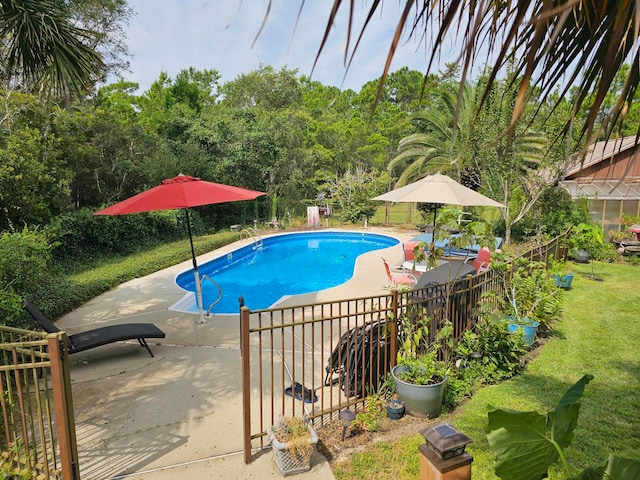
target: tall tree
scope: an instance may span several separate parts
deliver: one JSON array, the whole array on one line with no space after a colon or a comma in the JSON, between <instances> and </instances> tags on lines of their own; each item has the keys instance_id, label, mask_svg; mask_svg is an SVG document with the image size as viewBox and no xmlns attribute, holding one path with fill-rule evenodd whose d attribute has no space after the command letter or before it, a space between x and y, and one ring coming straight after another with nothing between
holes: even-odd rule
<instances>
[{"instance_id":1,"label":"tall tree","mask_svg":"<svg viewBox=\"0 0 640 480\"><path fill-rule=\"evenodd\" d=\"M535 204L548 187L552 175L551 170L561 167L545 154L549 149L550 143L544 133L533 129L531 125L532 110L537 106L532 103L519 119L514 128L508 128L511 121L511 113L517 100L517 90L513 87L514 83L508 78L494 84L478 120L477 134L484 139L480 149L475 157L476 169L481 172L482 188L507 207L502 213L505 223L505 244L511 243L511 230L514 224L522 220Z\"/></svg>"},{"instance_id":2,"label":"tall tree","mask_svg":"<svg viewBox=\"0 0 640 480\"><path fill-rule=\"evenodd\" d=\"M475 153L473 134L473 127L476 105L475 88L468 83L463 86L463 94L460 102L456 102L456 87L446 83L433 94L433 101L428 109L415 113L412 117L416 132L401 139L398 145L398 153L388 165L388 169L398 175L397 186L403 186L438 170L453 176L459 181L463 181L463 172L467 172L473 165L473 157Z\"/></svg>"}]
</instances>

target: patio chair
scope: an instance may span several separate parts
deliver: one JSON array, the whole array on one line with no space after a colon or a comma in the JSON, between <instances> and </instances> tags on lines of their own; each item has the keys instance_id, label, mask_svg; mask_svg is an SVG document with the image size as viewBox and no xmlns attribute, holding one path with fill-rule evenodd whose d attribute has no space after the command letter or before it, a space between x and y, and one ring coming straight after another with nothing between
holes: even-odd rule
<instances>
[{"instance_id":1,"label":"patio chair","mask_svg":"<svg viewBox=\"0 0 640 480\"><path fill-rule=\"evenodd\" d=\"M153 358L154 356L146 341L147 338L165 338L165 333L161 331L158 327L150 323L129 323L125 324L113 325L94 329L68 336L69 346L69 353L72 354L116 342L137 339L141 346L145 348ZM48 333L56 333L60 331L47 317L28 300L23 299L23 307L33 318L44 331Z\"/></svg>"},{"instance_id":2,"label":"patio chair","mask_svg":"<svg viewBox=\"0 0 640 480\"><path fill-rule=\"evenodd\" d=\"M485 271L489 269L490 262L491 256L491 251L486 247L482 247L479 252L477 256L473 259L472 264L477 274Z\"/></svg>"},{"instance_id":3,"label":"patio chair","mask_svg":"<svg viewBox=\"0 0 640 480\"><path fill-rule=\"evenodd\" d=\"M385 259L381 257L385 267L386 272L389 282L393 285L400 285L404 284L409 285L414 285L417 283L417 279L414 275L410 274L392 274L389 266Z\"/></svg>"}]
</instances>

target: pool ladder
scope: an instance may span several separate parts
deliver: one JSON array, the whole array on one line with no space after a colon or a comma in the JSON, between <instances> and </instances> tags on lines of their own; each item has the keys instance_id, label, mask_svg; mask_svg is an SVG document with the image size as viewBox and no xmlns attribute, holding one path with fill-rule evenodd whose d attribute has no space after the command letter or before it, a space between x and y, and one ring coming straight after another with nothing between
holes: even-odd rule
<instances>
[{"instance_id":1,"label":"pool ladder","mask_svg":"<svg viewBox=\"0 0 640 480\"><path fill-rule=\"evenodd\" d=\"M253 250L262 249L263 242L261 237L256 229L252 227L248 227L240 231L240 239L242 240L244 234L246 234L247 238L253 239L254 243Z\"/></svg>"},{"instance_id":2,"label":"pool ladder","mask_svg":"<svg viewBox=\"0 0 640 480\"><path fill-rule=\"evenodd\" d=\"M218 289L218 295L216 299L208 307L206 313L206 318L211 318L211 310L215 305L221 301L222 297L222 290L221 286L207 275L203 275L200 279L201 288L205 280L207 280Z\"/></svg>"}]
</instances>

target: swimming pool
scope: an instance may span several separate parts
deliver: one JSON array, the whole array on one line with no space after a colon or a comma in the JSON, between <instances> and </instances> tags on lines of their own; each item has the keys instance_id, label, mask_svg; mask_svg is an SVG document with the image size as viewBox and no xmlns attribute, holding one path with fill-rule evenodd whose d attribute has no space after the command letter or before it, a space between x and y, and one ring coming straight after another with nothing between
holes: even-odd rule
<instances>
[{"instance_id":1,"label":"swimming pool","mask_svg":"<svg viewBox=\"0 0 640 480\"><path fill-rule=\"evenodd\" d=\"M234 251L211 260L198 267L200 277L208 276L220 285L223 293L221 301L211 309L212 313L222 314L239 313L238 297L243 295L245 305L254 310L269 308L284 297L317 291L341 285L353 276L356 258L363 253L390 247L399 243L398 239L384 235L371 233L324 231L316 232L273 235L263 239L262 246L257 248L253 242ZM177 285L191 294L170 309L196 313L194 269L189 269L177 275L175 280ZM203 280L203 299L204 311L218 296L218 289L211 282Z\"/></svg>"}]
</instances>

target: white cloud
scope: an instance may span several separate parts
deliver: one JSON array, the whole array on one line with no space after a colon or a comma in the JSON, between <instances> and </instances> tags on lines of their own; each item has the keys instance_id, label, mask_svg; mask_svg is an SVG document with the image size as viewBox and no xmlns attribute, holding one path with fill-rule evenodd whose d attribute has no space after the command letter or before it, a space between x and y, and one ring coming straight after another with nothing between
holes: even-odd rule
<instances>
[{"instance_id":1,"label":"white cloud","mask_svg":"<svg viewBox=\"0 0 640 480\"><path fill-rule=\"evenodd\" d=\"M274 0L269 17L253 48L251 46L259 31L269 2L262 0L128 0L137 13L127 31L129 48L133 56L131 60L131 73L126 79L139 83L141 91L145 91L164 69L172 78L183 69L193 66L197 69L215 69L221 74L223 83L254 70L261 64L298 69L299 73L309 75L325 30L330 9L329 3L322 1L307 1L300 17L291 46L288 50L300 4L291 0ZM373 17L344 82L344 46L346 38L347 5L343 6L311 77L324 84L359 90L364 83L376 79L381 75L398 17L398 5L394 2L384 3L383 15ZM397 50L391 72L404 66L424 72L426 65L425 49L411 42ZM362 25L358 22L353 29L352 46ZM362 19L366 7L357 3Z\"/></svg>"}]
</instances>

